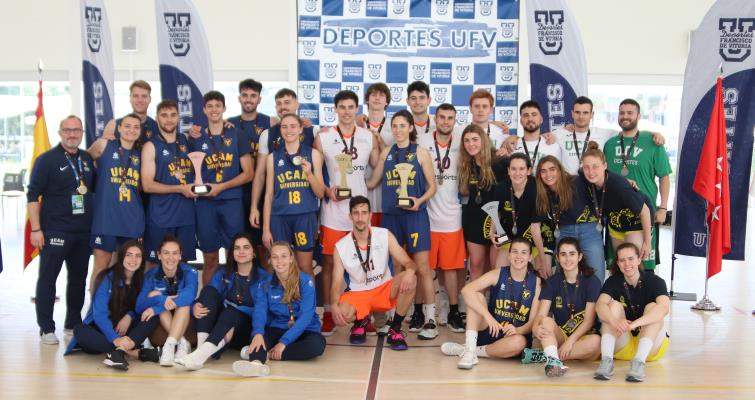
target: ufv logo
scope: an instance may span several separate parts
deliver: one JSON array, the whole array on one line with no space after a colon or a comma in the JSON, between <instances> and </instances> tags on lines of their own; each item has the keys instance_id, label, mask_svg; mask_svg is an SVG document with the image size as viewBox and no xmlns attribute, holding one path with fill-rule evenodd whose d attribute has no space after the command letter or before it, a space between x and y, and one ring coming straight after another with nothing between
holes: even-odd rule
<instances>
[{"instance_id":1,"label":"ufv logo","mask_svg":"<svg viewBox=\"0 0 755 400\"><path fill-rule=\"evenodd\" d=\"M445 103L447 100L447 96L448 88L441 88L435 87L434 90L434 99L436 103Z\"/></svg>"},{"instance_id":2,"label":"ufv logo","mask_svg":"<svg viewBox=\"0 0 755 400\"><path fill-rule=\"evenodd\" d=\"M316 85L312 84L302 84L301 87L303 92L303 96L305 100L313 100L315 96L315 93Z\"/></svg>"},{"instance_id":3,"label":"ufv logo","mask_svg":"<svg viewBox=\"0 0 755 400\"><path fill-rule=\"evenodd\" d=\"M369 78L375 80L380 79L382 69L382 65L380 64L368 64L368 74Z\"/></svg>"},{"instance_id":4,"label":"ufv logo","mask_svg":"<svg viewBox=\"0 0 755 400\"><path fill-rule=\"evenodd\" d=\"M336 115L334 111L334 107L332 106L326 106L324 107L323 108L323 115L324 113L323 119L326 123L330 124L334 123L336 119Z\"/></svg>"},{"instance_id":5,"label":"ufv logo","mask_svg":"<svg viewBox=\"0 0 755 400\"><path fill-rule=\"evenodd\" d=\"M513 80L514 74L514 66L512 65L500 65L499 68L499 76L502 81L509 82Z\"/></svg>"},{"instance_id":6,"label":"ufv logo","mask_svg":"<svg viewBox=\"0 0 755 400\"><path fill-rule=\"evenodd\" d=\"M310 12L314 12L317 10L318 4L318 0L305 0L304 5L305 3L305 11Z\"/></svg>"},{"instance_id":7,"label":"ufv logo","mask_svg":"<svg viewBox=\"0 0 755 400\"><path fill-rule=\"evenodd\" d=\"M314 55L315 53L315 49L316 41L312 40L301 40L303 52L304 55L309 57Z\"/></svg>"},{"instance_id":8,"label":"ufv logo","mask_svg":"<svg viewBox=\"0 0 755 400\"><path fill-rule=\"evenodd\" d=\"M468 123L469 117L469 110L458 110L457 117L457 124L460 125L465 125Z\"/></svg>"},{"instance_id":9,"label":"ufv logo","mask_svg":"<svg viewBox=\"0 0 755 400\"><path fill-rule=\"evenodd\" d=\"M483 16L490 16L492 12L493 2L493 0L480 0L479 3L480 14Z\"/></svg>"},{"instance_id":10,"label":"ufv logo","mask_svg":"<svg viewBox=\"0 0 755 400\"><path fill-rule=\"evenodd\" d=\"M406 4L407 0L392 0L394 14L403 14L406 10Z\"/></svg>"},{"instance_id":11,"label":"ufv logo","mask_svg":"<svg viewBox=\"0 0 755 400\"><path fill-rule=\"evenodd\" d=\"M695 247L702 247L706 243L707 235L706 233L694 232L693 233L693 243Z\"/></svg>"},{"instance_id":12,"label":"ufv logo","mask_svg":"<svg viewBox=\"0 0 755 400\"><path fill-rule=\"evenodd\" d=\"M451 0L436 0L435 3L435 8L438 15L446 15L448 12L450 1Z\"/></svg>"},{"instance_id":13,"label":"ufv logo","mask_svg":"<svg viewBox=\"0 0 755 400\"><path fill-rule=\"evenodd\" d=\"M559 54L563 47L563 34L564 10L536 10L534 14L534 21L537 27L539 47L543 54L548 55L555 55Z\"/></svg>"},{"instance_id":14,"label":"ufv logo","mask_svg":"<svg viewBox=\"0 0 755 400\"><path fill-rule=\"evenodd\" d=\"M169 46L171 51L175 56L180 57L186 56L190 49L190 32L191 18L190 13L164 13L164 21L168 30Z\"/></svg>"},{"instance_id":15,"label":"ufv logo","mask_svg":"<svg viewBox=\"0 0 755 400\"><path fill-rule=\"evenodd\" d=\"M755 27L755 18L720 18L719 23L720 36L719 41L719 53L724 60L728 62L741 62L748 58L751 53Z\"/></svg>"},{"instance_id":16,"label":"ufv logo","mask_svg":"<svg viewBox=\"0 0 755 400\"><path fill-rule=\"evenodd\" d=\"M424 80L425 76L426 66L424 65L413 65L412 67L413 75L412 75L414 80L419 81L420 81Z\"/></svg>"},{"instance_id":17,"label":"ufv logo","mask_svg":"<svg viewBox=\"0 0 755 400\"><path fill-rule=\"evenodd\" d=\"M391 97L391 101L395 103L396 102L400 102L404 97L403 93L404 89L403 87L399 86L392 86L390 87Z\"/></svg>"},{"instance_id":18,"label":"ufv logo","mask_svg":"<svg viewBox=\"0 0 755 400\"><path fill-rule=\"evenodd\" d=\"M466 65L462 65L464 66L456 66L457 77L458 81L463 82L467 81L469 78L470 66Z\"/></svg>"},{"instance_id":19,"label":"ufv logo","mask_svg":"<svg viewBox=\"0 0 755 400\"><path fill-rule=\"evenodd\" d=\"M514 113L513 110L509 109L498 109L497 112L497 120L502 122L508 126L512 126L513 122L513 117Z\"/></svg>"},{"instance_id":20,"label":"ufv logo","mask_svg":"<svg viewBox=\"0 0 755 400\"><path fill-rule=\"evenodd\" d=\"M349 8L348 8L351 13L359 13L361 9L361 0L348 0Z\"/></svg>"},{"instance_id":21,"label":"ufv logo","mask_svg":"<svg viewBox=\"0 0 755 400\"><path fill-rule=\"evenodd\" d=\"M639 154L643 151L640 147L635 147L632 154L629 156L636 159ZM622 155L622 150L620 146L615 147L615 156L621 158L623 154ZM629 152L629 148L626 148L625 151Z\"/></svg>"},{"instance_id":22,"label":"ufv logo","mask_svg":"<svg viewBox=\"0 0 755 400\"><path fill-rule=\"evenodd\" d=\"M337 73L337 68L338 64L336 63L324 63L323 65L325 77L329 79L333 79L336 77Z\"/></svg>"},{"instance_id":23,"label":"ufv logo","mask_svg":"<svg viewBox=\"0 0 755 400\"><path fill-rule=\"evenodd\" d=\"M102 15L101 8L97 7L85 7L84 11L84 15L86 22L87 40L87 44L90 50L95 53L99 52L102 40L101 21Z\"/></svg>"},{"instance_id":24,"label":"ufv logo","mask_svg":"<svg viewBox=\"0 0 755 400\"><path fill-rule=\"evenodd\" d=\"M516 24L513 22L503 22L500 24L501 30L501 36L506 39L510 39L514 37L515 30Z\"/></svg>"}]
</instances>

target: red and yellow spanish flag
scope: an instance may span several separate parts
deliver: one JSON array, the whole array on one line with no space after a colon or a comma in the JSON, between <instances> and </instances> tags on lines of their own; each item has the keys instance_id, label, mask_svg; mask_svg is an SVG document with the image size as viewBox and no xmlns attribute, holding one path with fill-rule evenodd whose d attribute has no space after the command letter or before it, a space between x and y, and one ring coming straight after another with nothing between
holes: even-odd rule
<instances>
[{"instance_id":1,"label":"red and yellow spanish flag","mask_svg":"<svg viewBox=\"0 0 755 400\"><path fill-rule=\"evenodd\" d=\"M33 152L30 164L29 171L31 172L38 157L51 148L46 124L44 116L43 105L43 97L41 73L41 68L40 73L38 96L38 105L36 111L36 121L34 127L34 143ZM39 250L31 245L30 235L31 233L31 226L27 210L24 233L24 254L23 265L25 269L38 254Z\"/></svg>"}]
</instances>

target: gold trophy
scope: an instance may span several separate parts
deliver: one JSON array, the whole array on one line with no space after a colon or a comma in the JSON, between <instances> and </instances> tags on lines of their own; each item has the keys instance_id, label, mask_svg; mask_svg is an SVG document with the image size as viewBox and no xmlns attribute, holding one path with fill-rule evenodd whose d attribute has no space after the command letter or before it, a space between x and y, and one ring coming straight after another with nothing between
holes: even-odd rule
<instances>
[{"instance_id":1,"label":"gold trophy","mask_svg":"<svg viewBox=\"0 0 755 400\"><path fill-rule=\"evenodd\" d=\"M409 163L400 163L395 165L395 169L398 173L400 182L398 195L397 202L396 206L400 208L412 208L414 205L414 200L409 197L407 187L409 180L413 167L413 165Z\"/></svg>"},{"instance_id":2,"label":"gold trophy","mask_svg":"<svg viewBox=\"0 0 755 400\"><path fill-rule=\"evenodd\" d=\"M211 187L203 183L201 174L202 164L204 162L205 152L197 151L186 154L194 167L195 177L194 183L191 189L194 194L201 196L209 194Z\"/></svg>"},{"instance_id":3,"label":"gold trophy","mask_svg":"<svg viewBox=\"0 0 755 400\"><path fill-rule=\"evenodd\" d=\"M352 158L351 154L339 154L334 157L338 164L340 175L340 183L336 190L336 196L337 200L342 200L351 198L351 190L348 186L346 174L353 174Z\"/></svg>"}]
</instances>

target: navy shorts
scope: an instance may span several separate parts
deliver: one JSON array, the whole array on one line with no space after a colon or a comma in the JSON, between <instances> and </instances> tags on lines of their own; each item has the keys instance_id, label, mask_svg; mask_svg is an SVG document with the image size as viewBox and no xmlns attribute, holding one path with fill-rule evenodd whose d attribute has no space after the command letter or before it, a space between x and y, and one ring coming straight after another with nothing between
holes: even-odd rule
<instances>
[{"instance_id":1,"label":"navy shorts","mask_svg":"<svg viewBox=\"0 0 755 400\"><path fill-rule=\"evenodd\" d=\"M146 255L146 260L154 262L159 262L157 255L160 243L165 236L169 234L175 237L181 242L182 252L182 261L192 261L196 259L196 229L195 225L180 226L178 227L162 228L148 223L145 230L144 240L144 244Z\"/></svg>"},{"instance_id":2,"label":"navy shorts","mask_svg":"<svg viewBox=\"0 0 755 400\"><path fill-rule=\"evenodd\" d=\"M313 250L316 240L315 236L318 225L316 212L292 215L272 215L270 223L271 233L274 241L284 241L292 244L295 250L307 252Z\"/></svg>"},{"instance_id":3,"label":"navy shorts","mask_svg":"<svg viewBox=\"0 0 755 400\"><path fill-rule=\"evenodd\" d=\"M90 247L101 250L109 252L114 252L123 245L126 241L139 238L134 238L118 236L102 235L91 235L89 243Z\"/></svg>"},{"instance_id":4,"label":"navy shorts","mask_svg":"<svg viewBox=\"0 0 755 400\"><path fill-rule=\"evenodd\" d=\"M499 340L504 338L504 334L501 330L497 336L493 336L490 334L488 329L478 331L477 346L485 346L493 343ZM531 334L525 335L525 337L527 342L526 347L532 347L533 339Z\"/></svg>"},{"instance_id":5,"label":"navy shorts","mask_svg":"<svg viewBox=\"0 0 755 400\"><path fill-rule=\"evenodd\" d=\"M199 248L204 252L216 252L222 247L228 248L231 244L232 237L244 229L243 216L243 210L241 198L235 199L198 199L195 206L196 214L196 235Z\"/></svg>"},{"instance_id":6,"label":"navy shorts","mask_svg":"<svg viewBox=\"0 0 755 400\"><path fill-rule=\"evenodd\" d=\"M408 253L413 253L430 250L430 225L429 218L426 208L413 213L409 213L401 215L396 215L383 213L381 224L395 236L400 246L406 245L406 249Z\"/></svg>"}]
</instances>

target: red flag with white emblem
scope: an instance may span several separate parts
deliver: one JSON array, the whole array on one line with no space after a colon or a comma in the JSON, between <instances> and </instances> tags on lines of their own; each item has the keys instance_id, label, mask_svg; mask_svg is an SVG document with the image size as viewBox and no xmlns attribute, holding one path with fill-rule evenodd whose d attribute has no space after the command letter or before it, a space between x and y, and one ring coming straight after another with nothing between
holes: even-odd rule
<instances>
[{"instance_id":1,"label":"red flag with white emblem","mask_svg":"<svg viewBox=\"0 0 755 400\"><path fill-rule=\"evenodd\" d=\"M708 245L709 243L707 277L709 278L721 271L722 257L731 251L730 214L729 181L729 175L727 151L727 136L725 123L722 76L717 79L715 100L693 186L693 191L702 197L707 201L707 209L706 218L709 228Z\"/></svg>"}]
</instances>

